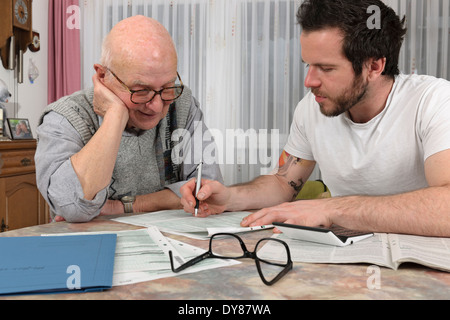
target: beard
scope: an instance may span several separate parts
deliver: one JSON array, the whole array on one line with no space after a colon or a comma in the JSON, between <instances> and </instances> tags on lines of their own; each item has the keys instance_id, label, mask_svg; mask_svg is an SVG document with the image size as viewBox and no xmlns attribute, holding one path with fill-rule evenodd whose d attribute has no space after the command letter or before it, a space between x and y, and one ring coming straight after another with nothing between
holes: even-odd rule
<instances>
[{"instance_id":1,"label":"beard","mask_svg":"<svg viewBox=\"0 0 450 320\"><path fill-rule=\"evenodd\" d=\"M366 95L368 86L368 81L363 81L362 74L354 79L353 83L350 88L345 89L343 93L336 97L327 97L328 103L332 103L334 104L332 108L326 108L324 103L319 103L320 109L322 114L328 117L336 117L350 110L354 106L362 100L363 100ZM315 95L322 96L318 90L313 89L312 92Z\"/></svg>"}]
</instances>

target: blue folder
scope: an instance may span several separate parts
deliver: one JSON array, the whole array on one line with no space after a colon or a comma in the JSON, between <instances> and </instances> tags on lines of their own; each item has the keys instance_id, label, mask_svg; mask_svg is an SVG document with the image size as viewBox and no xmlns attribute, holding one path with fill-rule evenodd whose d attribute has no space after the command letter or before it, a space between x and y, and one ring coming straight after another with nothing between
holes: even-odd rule
<instances>
[{"instance_id":1,"label":"blue folder","mask_svg":"<svg viewBox=\"0 0 450 320\"><path fill-rule=\"evenodd\" d=\"M0 295L79 292L98 291L112 288L112 282L117 234L102 234L100 235L54 236L42 237L22 237L0 238Z\"/></svg>"}]
</instances>

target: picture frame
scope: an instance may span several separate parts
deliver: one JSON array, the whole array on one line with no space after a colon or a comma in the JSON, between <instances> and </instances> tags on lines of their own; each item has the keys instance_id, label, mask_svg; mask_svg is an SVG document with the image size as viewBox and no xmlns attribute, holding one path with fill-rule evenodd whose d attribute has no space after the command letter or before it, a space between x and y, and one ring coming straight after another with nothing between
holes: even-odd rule
<instances>
[{"instance_id":1,"label":"picture frame","mask_svg":"<svg viewBox=\"0 0 450 320\"><path fill-rule=\"evenodd\" d=\"M28 119L12 118L7 118L7 121L11 136L12 141L13 140L33 140L34 138L32 133L31 130L30 124Z\"/></svg>"}]
</instances>

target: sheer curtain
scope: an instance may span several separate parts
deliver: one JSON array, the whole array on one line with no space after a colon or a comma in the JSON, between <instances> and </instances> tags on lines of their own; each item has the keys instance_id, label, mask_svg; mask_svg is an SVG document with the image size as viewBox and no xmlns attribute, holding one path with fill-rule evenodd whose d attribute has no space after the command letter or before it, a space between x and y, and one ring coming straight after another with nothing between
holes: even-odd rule
<instances>
[{"instance_id":1,"label":"sheer curtain","mask_svg":"<svg viewBox=\"0 0 450 320\"><path fill-rule=\"evenodd\" d=\"M217 155L227 184L247 181L275 167L289 131L293 110L303 93L302 65L300 57L299 28L294 17L300 1L278 0L263 1L221 0L180 0L176 1L160 0L98 0L82 2L83 86L91 86L92 66L100 57L102 39L117 22L127 17L138 14L155 18L169 30L175 42L179 57L179 71L184 83L190 87L202 106L207 125L216 138L219 151Z\"/></svg>"},{"instance_id":2,"label":"sheer curtain","mask_svg":"<svg viewBox=\"0 0 450 320\"><path fill-rule=\"evenodd\" d=\"M304 87L305 67L301 62L300 31L295 15L302 0L91 0L80 1L82 16L82 59L83 87L92 86L93 64L99 61L102 39L117 22L127 17L139 14L155 18L169 30L175 42L179 57L179 71L184 83L190 87L202 106L207 124L216 138L219 150L218 160L221 164L226 184L244 182L269 171L276 165L280 152L286 141L295 107L307 91ZM408 35L401 53L400 65L402 72L428 74L446 78L450 78L449 49L449 16L450 0L384 0L402 16L406 14L408 21Z\"/></svg>"},{"instance_id":3,"label":"sheer curtain","mask_svg":"<svg viewBox=\"0 0 450 320\"><path fill-rule=\"evenodd\" d=\"M391 7L402 17L406 15L408 31L400 56L400 70L404 73L408 73L426 74L450 80L450 41L449 43L450 31L449 25L450 17L450 0L384 0L385 3Z\"/></svg>"}]
</instances>

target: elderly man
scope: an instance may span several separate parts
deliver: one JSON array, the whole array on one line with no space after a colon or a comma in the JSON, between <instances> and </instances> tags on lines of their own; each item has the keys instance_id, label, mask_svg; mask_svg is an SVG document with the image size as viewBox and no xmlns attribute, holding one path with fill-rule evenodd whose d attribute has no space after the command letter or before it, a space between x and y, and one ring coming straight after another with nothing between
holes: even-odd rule
<instances>
[{"instance_id":1,"label":"elderly man","mask_svg":"<svg viewBox=\"0 0 450 320\"><path fill-rule=\"evenodd\" d=\"M392 9L379 0L305 0L299 10L298 19L302 29L301 39L302 57L309 69L304 84L311 90L297 106L290 136L277 174L258 178L248 184L226 187L214 181L205 182L197 197L201 200L200 215L205 215L234 210L262 209L244 219L242 226L262 225L278 222L309 226L328 226L335 224L356 230L450 237L450 103L450 83L446 80L425 76L399 74L398 63L399 54L405 32L403 23ZM330 199L292 201L309 177L316 163L320 168L325 182L334 196ZM182 203L186 211L192 212L195 201L192 195L193 181L182 187ZM367 9L375 4L379 9L380 28L369 28Z\"/></svg>"},{"instance_id":2,"label":"elderly man","mask_svg":"<svg viewBox=\"0 0 450 320\"><path fill-rule=\"evenodd\" d=\"M115 26L104 41L101 63L94 66L96 72L93 78L94 87L63 98L49 106L42 117L38 132L39 141L35 159L38 186L58 221L64 219L70 222L87 222L101 214L116 214L134 212L145 212L180 208L180 186L195 175L198 159L202 159L202 149L212 142L193 143L194 131L207 131L199 105L188 88L184 86L177 72L177 54L172 40L166 29L155 20L141 16L135 16L122 21ZM219 167L212 161L205 161L202 176L222 180ZM184 149L177 148L179 140L172 137L182 135Z\"/></svg>"}]
</instances>

